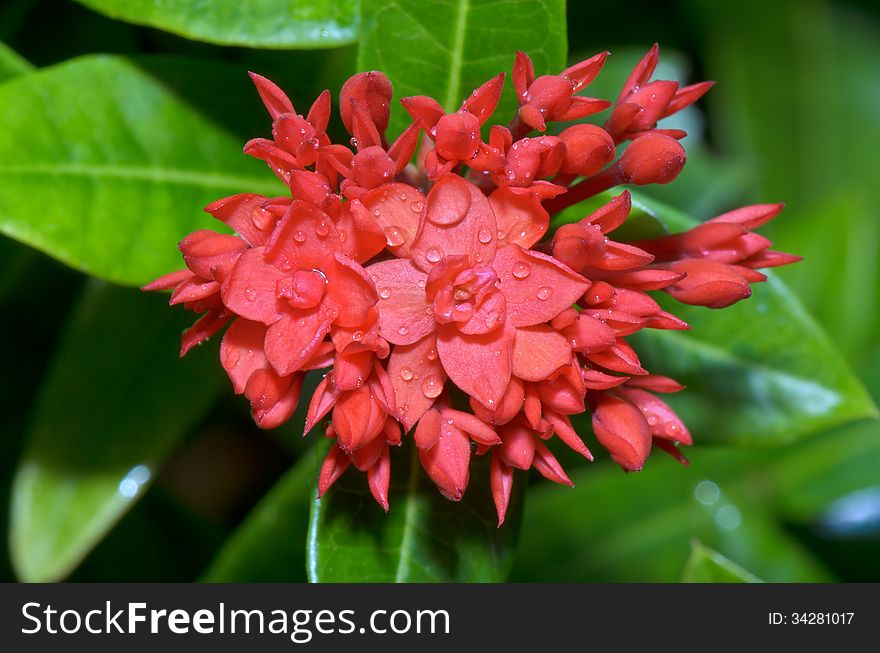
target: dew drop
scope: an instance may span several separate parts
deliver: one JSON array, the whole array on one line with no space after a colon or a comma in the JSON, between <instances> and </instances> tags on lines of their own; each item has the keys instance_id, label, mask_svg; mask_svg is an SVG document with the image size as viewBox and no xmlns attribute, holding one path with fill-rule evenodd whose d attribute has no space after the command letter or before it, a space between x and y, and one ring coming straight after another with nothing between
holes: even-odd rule
<instances>
[{"instance_id":1,"label":"dew drop","mask_svg":"<svg viewBox=\"0 0 880 653\"><path fill-rule=\"evenodd\" d=\"M291 270L293 266L291 261L287 257L283 257L278 261L278 266L281 270L286 272Z\"/></svg>"},{"instance_id":2,"label":"dew drop","mask_svg":"<svg viewBox=\"0 0 880 653\"><path fill-rule=\"evenodd\" d=\"M492 239L492 234L490 230L484 227L479 230L478 234L478 238L479 242L485 244L489 243Z\"/></svg>"},{"instance_id":3,"label":"dew drop","mask_svg":"<svg viewBox=\"0 0 880 653\"><path fill-rule=\"evenodd\" d=\"M295 242L299 243L303 243L306 239L305 233L299 230L294 233L293 238Z\"/></svg>"},{"instance_id":4,"label":"dew drop","mask_svg":"<svg viewBox=\"0 0 880 653\"><path fill-rule=\"evenodd\" d=\"M647 421L650 426L654 426L658 424L658 419L656 415L648 415L647 417Z\"/></svg>"},{"instance_id":5,"label":"dew drop","mask_svg":"<svg viewBox=\"0 0 880 653\"><path fill-rule=\"evenodd\" d=\"M391 291L390 289L386 287L379 290L379 294L380 298L384 299L388 299L391 295Z\"/></svg>"},{"instance_id":6,"label":"dew drop","mask_svg":"<svg viewBox=\"0 0 880 653\"><path fill-rule=\"evenodd\" d=\"M357 148L358 146L358 142L356 138L351 138L350 141L351 146Z\"/></svg>"},{"instance_id":7,"label":"dew drop","mask_svg":"<svg viewBox=\"0 0 880 653\"><path fill-rule=\"evenodd\" d=\"M426 357L428 360L432 360L432 361L437 359L437 352L436 350L432 348L426 353Z\"/></svg>"},{"instance_id":8,"label":"dew drop","mask_svg":"<svg viewBox=\"0 0 880 653\"><path fill-rule=\"evenodd\" d=\"M404 244L405 238L399 227L392 225L384 228L386 239L387 244L390 248Z\"/></svg>"},{"instance_id":9,"label":"dew drop","mask_svg":"<svg viewBox=\"0 0 880 653\"><path fill-rule=\"evenodd\" d=\"M552 289L548 286L543 286L539 288L537 294L537 298L541 300L546 300L550 297L552 293Z\"/></svg>"},{"instance_id":10,"label":"dew drop","mask_svg":"<svg viewBox=\"0 0 880 653\"><path fill-rule=\"evenodd\" d=\"M245 297L247 301L254 301L256 298L256 293L254 289L249 287L246 287L244 293L245 291Z\"/></svg>"},{"instance_id":11,"label":"dew drop","mask_svg":"<svg viewBox=\"0 0 880 653\"><path fill-rule=\"evenodd\" d=\"M398 194L398 197L399 201L403 202L407 200L408 198L406 193L401 192L401 193Z\"/></svg>"},{"instance_id":12,"label":"dew drop","mask_svg":"<svg viewBox=\"0 0 880 653\"><path fill-rule=\"evenodd\" d=\"M433 263L437 263L442 258L442 254L440 250L436 247L432 247L427 250L426 254L426 258L429 262Z\"/></svg>"},{"instance_id":13,"label":"dew drop","mask_svg":"<svg viewBox=\"0 0 880 653\"><path fill-rule=\"evenodd\" d=\"M400 372L400 377L405 381L411 381L414 375L413 371L407 367L403 367Z\"/></svg>"},{"instance_id":14,"label":"dew drop","mask_svg":"<svg viewBox=\"0 0 880 653\"><path fill-rule=\"evenodd\" d=\"M352 334L352 340L355 341L361 341L364 337L364 332L360 330L356 331Z\"/></svg>"},{"instance_id":15,"label":"dew drop","mask_svg":"<svg viewBox=\"0 0 880 653\"><path fill-rule=\"evenodd\" d=\"M497 236L498 240L503 240L506 238L507 234L504 230L498 230Z\"/></svg>"},{"instance_id":16,"label":"dew drop","mask_svg":"<svg viewBox=\"0 0 880 653\"><path fill-rule=\"evenodd\" d=\"M374 211L373 209L373 215L376 217L380 217L381 215L381 213L379 209L375 209Z\"/></svg>"},{"instance_id":17,"label":"dew drop","mask_svg":"<svg viewBox=\"0 0 880 653\"><path fill-rule=\"evenodd\" d=\"M423 202L417 200L412 203L410 208L413 212L417 213L421 213L424 207Z\"/></svg>"},{"instance_id":18,"label":"dew drop","mask_svg":"<svg viewBox=\"0 0 880 653\"><path fill-rule=\"evenodd\" d=\"M524 279L528 277L530 273L530 267L527 263L521 262L516 262L512 267L512 274L515 278L520 279Z\"/></svg>"},{"instance_id":19,"label":"dew drop","mask_svg":"<svg viewBox=\"0 0 880 653\"><path fill-rule=\"evenodd\" d=\"M329 227L326 221L321 221L318 225L315 230L317 235L321 238L326 238L329 233Z\"/></svg>"},{"instance_id":20,"label":"dew drop","mask_svg":"<svg viewBox=\"0 0 880 653\"><path fill-rule=\"evenodd\" d=\"M674 437L680 434L681 430L678 424L672 423L666 426L665 431L668 436Z\"/></svg>"},{"instance_id":21,"label":"dew drop","mask_svg":"<svg viewBox=\"0 0 880 653\"><path fill-rule=\"evenodd\" d=\"M398 329L398 332L401 336L405 336L408 332L408 328L404 326L402 326Z\"/></svg>"}]
</instances>

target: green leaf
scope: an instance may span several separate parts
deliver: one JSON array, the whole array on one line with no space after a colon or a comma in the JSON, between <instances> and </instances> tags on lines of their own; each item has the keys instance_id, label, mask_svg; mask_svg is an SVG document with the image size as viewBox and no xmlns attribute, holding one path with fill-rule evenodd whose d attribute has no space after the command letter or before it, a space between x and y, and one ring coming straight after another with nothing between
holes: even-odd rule
<instances>
[{"instance_id":1,"label":"green leaf","mask_svg":"<svg viewBox=\"0 0 880 653\"><path fill-rule=\"evenodd\" d=\"M632 337L632 343L649 370L671 376L688 386L686 391L669 397L669 403L681 414L698 440L753 445L789 442L809 434L863 418L876 417L878 412L869 395L832 343L780 278L770 272L768 282L753 285L753 296L721 311L664 302L666 308L692 325L689 332L646 330ZM679 231L696 223L690 218L655 201L636 196L636 214L644 212L662 222L669 231ZM796 265L809 265L808 261Z\"/></svg>"},{"instance_id":2,"label":"green leaf","mask_svg":"<svg viewBox=\"0 0 880 653\"><path fill-rule=\"evenodd\" d=\"M456 110L475 88L501 72L511 70L516 49L524 51L534 60L537 75L558 73L565 67L566 46L565 0L398 0L392 3L381 0L363 0L363 22L358 63L359 70L381 70L392 80L397 98L413 95L428 95L435 98L449 111ZM502 124L513 117L516 104L509 80L493 121ZM392 114L391 134L396 135L411 121L399 105Z\"/></svg>"},{"instance_id":3,"label":"green leaf","mask_svg":"<svg viewBox=\"0 0 880 653\"><path fill-rule=\"evenodd\" d=\"M327 447L315 447L303 455L261 500L226 542L202 577L206 582L301 582L306 580L305 536L307 531L317 472L321 463L320 455Z\"/></svg>"},{"instance_id":4,"label":"green leaf","mask_svg":"<svg viewBox=\"0 0 880 653\"><path fill-rule=\"evenodd\" d=\"M689 554L690 542L695 538L741 564L760 577L773 582L810 582L831 580L828 572L793 538L773 521L761 483L762 464L770 455L766 452L702 447L687 452L692 464L684 467L669 458L652 456L642 473L626 474L612 464L598 463L571 475L577 487L571 491L546 485L531 489L517 558L511 581L574 582L678 582Z\"/></svg>"},{"instance_id":5,"label":"green leaf","mask_svg":"<svg viewBox=\"0 0 880 653\"><path fill-rule=\"evenodd\" d=\"M682 582L689 583L758 583L762 581L741 567L717 552L707 547L698 541L693 541L691 555L686 565L682 578Z\"/></svg>"},{"instance_id":6,"label":"green leaf","mask_svg":"<svg viewBox=\"0 0 880 653\"><path fill-rule=\"evenodd\" d=\"M169 344L192 317L179 311L169 314L163 298L93 282L88 286L64 332L53 363L37 399L25 449L14 480L11 525L11 552L18 577L26 581L53 581L65 577L141 495L161 463L177 443L206 412L216 398L221 383L214 354L207 348L195 351L182 362Z\"/></svg>"},{"instance_id":7,"label":"green leaf","mask_svg":"<svg viewBox=\"0 0 880 653\"><path fill-rule=\"evenodd\" d=\"M157 28L192 39L216 44L263 48L328 48L355 42L358 33L359 9L357 0L248 0L244 2L236 0L213 0L207 3L201 0L83 0L76 1L112 18Z\"/></svg>"},{"instance_id":8,"label":"green leaf","mask_svg":"<svg viewBox=\"0 0 880 653\"><path fill-rule=\"evenodd\" d=\"M210 201L237 192L276 193L282 188L263 164L241 154L241 142L212 123L135 64L118 57L85 57L15 79L0 86L0 121L6 126L0 133L0 173L5 181L0 192L0 231L91 275L125 284L139 285L182 265L174 244L191 230L216 226L200 209Z\"/></svg>"},{"instance_id":9,"label":"green leaf","mask_svg":"<svg viewBox=\"0 0 880 653\"><path fill-rule=\"evenodd\" d=\"M385 514L369 494L366 477L352 468L344 474L324 497L313 501L307 548L309 580L313 582L498 582L505 580L512 564L521 519L524 478L517 478L505 523L499 529L488 483L488 463L483 456L472 462L469 487L461 503L451 502L441 496L421 468L414 443L410 440L402 448L393 450L389 514Z\"/></svg>"},{"instance_id":10,"label":"green leaf","mask_svg":"<svg viewBox=\"0 0 880 653\"><path fill-rule=\"evenodd\" d=\"M17 76L25 74L33 70L32 65L2 42L0 42L0 83Z\"/></svg>"}]
</instances>

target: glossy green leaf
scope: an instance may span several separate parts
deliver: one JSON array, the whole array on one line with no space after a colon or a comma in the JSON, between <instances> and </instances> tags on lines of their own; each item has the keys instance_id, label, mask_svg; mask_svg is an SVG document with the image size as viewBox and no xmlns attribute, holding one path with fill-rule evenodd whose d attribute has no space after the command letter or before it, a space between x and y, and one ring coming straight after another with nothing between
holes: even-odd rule
<instances>
[{"instance_id":1,"label":"glossy green leaf","mask_svg":"<svg viewBox=\"0 0 880 653\"><path fill-rule=\"evenodd\" d=\"M505 580L513 561L521 518L524 478L517 477L506 522L499 529L488 483L488 462L484 457L472 461L469 486L462 502L451 502L441 496L420 467L414 444L408 437L404 446L393 451L389 514L385 514L369 494L365 476L351 467L323 498L314 500L309 528L307 551L309 581L315 582L499 582Z\"/></svg>"},{"instance_id":2,"label":"glossy green leaf","mask_svg":"<svg viewBox=\"0 0 880 653\"><path fill-rule=\"evenodd\" d=\"M28 73L33 70L33 66L2 42L0 42L0 83L17 76Z\"/></svg>"},{"instance_id":3,"label":"glossy green leaf","mask_svg":"<svg viewBox=\"0 0 880 653\"><path fill-rule=\"evenodd\" d=\"M11 552L18 576L25 581L53 581L66 576L142 493L165 457L203 415L217 397L222 374L217 369L215 352L208 347L195 351L181 362L173 344L182 327L193 319L179 310L170 314L163 298L93 282L87 288L67 326L35 405L27 443L14 480L11 523Z\"/></svg>"},{"instance_id":4,"label":"glossy green leaf","mask_svg":"<svg viewBox=\"0 0 880 653\"><path fill-rule=\"evenodd\" d=\"M202 0L76 0L81 3L112 18L157 28L188 38L217 44L264 48L328 48L355 42L358 33L359 5L358 0L248 0L244 2L233 0L213 0L207 3Z\"/></svg>"},{"instance_id":5,"label":"glossy green leaf","mask_svg":"<svg viewBox=\"0 0 880 653\"><path fill-rule=\"evenodd\" d=\"M652 456L642 473L626 474L612 464L598 463L571 475L577 487L571 491L545 485L531 489L517 558L511 581L580 582L678 582L690 552L690 541L697 539L766 580L776 582L809 582L830 580L830 576L806 549L776 524L766 506L760 482L763 462L769 456L765 452L703 447L686 452L692 463L685 468L667 457Z\"/></svg>"},{"instance_id":6,"label":"glossy green leaf","mask_svg":"<svg viewBox=\"0 0 880 653\"><path fill-rule=\"evenodd\" d=\"M0 86L0 119L6 127L0 133L0 175L5 179L0 193L0 231L91 275L126 284L142 284L181 265L175 243L187 233L201 227L216 226L200 209L214 199L238 192L276 193L282 188L262 163L241 154L241 143L198 112L137 65L118 57L85 57L16 79Z\"/></svg>"},{"instance_id":7,"label":"glossy green leaf","mask_svg":"<svg viewBox=\"0 0 880 653\"><path fill-rule=\"evenodd\" d=\"M319 446L307 451L289 471L283 475L227 540L201 579L208 582L302 582L306 580L306 567L305 544L311 506L314 496L315 481L325 447Z\"/></svg>"},{"instance_id":8,"label":"glossy green leaf","mask_svg":"<svg viewBox=\"0 0 880 653\"><path fill-rule=\"evenodd\" d=\"M721 311L666 302L666 308L689 323L692 330L684 332L645 330L631 337L635 348L650 370L673 377L686 385L688 390L669 397L669 403L679 411L698 440L753 445L788 442L808 434L863 418L876 417L877 410L866 390L829 339L779 277L787 274L784 270L778 274L770 273L768 282L753 285L753 296ZM676 210L638 196L635 213L650 215L672 231L680 231L695 223Z\"/></svg>"},{"instance_id":9,"label":"glossy green leaf","mask_svg":"<svg viewBox=\"0 0 880 653\"><path fill-rule=\"evenodd\" d=\"M394 86L396 98L414 95L428 95L435 98L449 111L456 110L475 88L501 72L510 73L516 49L522 50L532 57L538 75L558 73L565 67L566 47L565 0L399 0L391 3L380 0L363 0L363 22L358 63L359 70L380 70L387 74ZM509 78L502 99L492 121L503 125L513 117L516 105ZM395 104L392 114L391 134L398 134L411 120L399 105Z\"/></svg>"},{"instance_id":10,"label":"glossy green leaf","mask_svg":"<svg viewBox=\"0 0 880 653\"><path fill-rule=\"evenodd\" d=\"M707 547L698 541L693 541L692 550L682 577L682 582L689 583L758 583L762 581L735 563L713 550Z\"/></svg>"}]
</instances>

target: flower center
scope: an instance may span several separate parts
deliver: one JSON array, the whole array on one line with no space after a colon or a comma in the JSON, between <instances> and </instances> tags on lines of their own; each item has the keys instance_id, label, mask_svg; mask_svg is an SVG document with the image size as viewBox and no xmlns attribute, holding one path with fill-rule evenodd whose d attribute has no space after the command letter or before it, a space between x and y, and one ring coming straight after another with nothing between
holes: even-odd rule
<instances>
[{"instance_id":1,"label":"flower center","mask_svg":"<svg viewBox=\"0 0 880 653\"><path fill-rule=\"evenodd\" d=\"M306 309L315 307L321 302L326 289L327 279L320 270L299 270L277 282L276 291L278 298L286 301L294 308Z\"/></svg>"}]
</instances>

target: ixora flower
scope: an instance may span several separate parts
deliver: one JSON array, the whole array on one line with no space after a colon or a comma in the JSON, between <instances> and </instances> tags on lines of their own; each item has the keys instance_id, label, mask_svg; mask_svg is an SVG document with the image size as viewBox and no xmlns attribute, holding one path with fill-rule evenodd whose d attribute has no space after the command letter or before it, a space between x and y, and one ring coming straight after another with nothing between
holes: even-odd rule
<instances>
[{"instance_id":1,"label":"ixora flower","mask_svg":"<svg viewBox=\"0 0 880 653\"><path fill-rule=\"evenodd\" d=\"M605 52L556 74L536 77L528 55L516 53L513 80L519 105L508 126L488 124L501 96L504 74L485 82L452 114L430 97L405 97L401 104L414 121L393 142L387 139L393 84L380 72L359 73L344 84L339 107L354 150L329 138L330 96L326 90L303 117L277 85L256 74L251 77L271 117L273 138L250 140L244 152L265 161L290 190L283 198L240 193L205 208L236 235L199 230L179 243L186 269L155 280L145 290L172 290L171 301L203 315L182 337L181 355L226 327L219 354L236 393L247 396L257 425L273 429L289 420L299 402L304 375L311 370L327 371L309 401L305 432L321 422L333 445L321 468L320 496L352 465L364 472L376 501L389 510L390 446L415 445L422 466L444 496L457 501L466 493L473 455L490 455L490 483L501 525L508 506L515 471L533 468L553 482L572 485L547 443L554 438L592 461L592 455L570 418L589 412L596 440L625 471L640 470L654 445L686 463L679 446L693 443L688 429L658 394L684 390L675 380L646 371L626 337L644 328L685 330L689 325L661 308L649 293L661 291L686 304L722 308L750 296L751 284L767 278L756 269L788 264L799 258L770 250L770 241L751 231L779 214L782 205L753 205L726 213L685 232L637 242L614 239L632 209L628 190L581 219L550 230L551 215L616 186L670 183L687 161L678 130L657 129L657 121L693 103L711 86L709 82L681 88L674 81L650 81L659 57L656 45L634 69L615 103L577 95L601 72ZM605 126L582 122L551 136L550 122L580 119L611 107Z\"/></svg>"}]
</instances>

